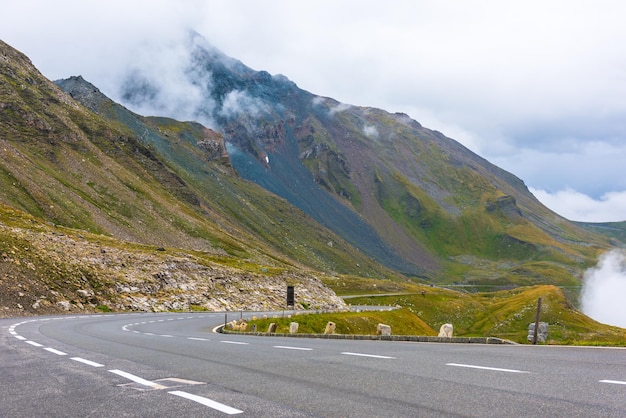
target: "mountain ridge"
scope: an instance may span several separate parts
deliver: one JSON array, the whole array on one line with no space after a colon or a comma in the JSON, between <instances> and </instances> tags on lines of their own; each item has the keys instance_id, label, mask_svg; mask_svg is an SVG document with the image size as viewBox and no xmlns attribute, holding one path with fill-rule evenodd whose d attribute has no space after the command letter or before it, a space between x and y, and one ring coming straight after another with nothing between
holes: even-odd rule
<instances>
[{"instance_id":1,"label":"mountain ridge","mask_svg":"<svg viewBox=\"0 0 626 418\"><path fill-rule=\"evenodd\" d=\"M336 232L369 256L404 274L428 277L432 280L447 280L464 264L456 261L471 256L497 267L497 258L510 259L520 267L525 261L551 261L560 269L577 270L581 262L588 266L608 244L605 238L564 219L543 206L528 190L522 180L489 162L443 134L425 128L405 115L388 113L384 110L347 105L302 90L282 76L273 76L263 71L255 71L235 60L224 66L222 54L196 37L189 47L189 81L200 88L211 117L225 138L233 166L240 175L281 196ZM501 280L512 273L506 269L500 269ZM467 280L474 280L477 273L466 272ZM350 228L352 218L358 227Z\"/></svg>"},{"instance_id":2,"label":"mountain ridge","mask_svg":"<svg viewBox=\"0 0 626 418\"><path fill-rule=\"evenodd\" d=\"M153 245L179 247L347 274L398 279L411 277L436 283L515 285L543 283L578 284L584 268L594 264L598 254L612 245L608 239L568 221L545 208L516 176L499 168L439 132L429 130L407 116L378 109L347 105L302 90L285 77L253 70L194 39L188 76L206 95L195 113L218 124L218 132L193 122L180 122L164 117L143 117L107 98L94 86L78 76L56 82L67 92L63 94L31 69L32 63L13 57L19 68L5 66L3 74L15 74L3 86L2 108L8 121L2 134L8 144L42 168L42 177L36 179L16 166L3 167L5 178L20 177L21 192L6 188L1 201L52 222ZM136 103L158 101L159 86L135 69L122 87ZM14 143L21 138L41 138L40 148L17 149ZM38 184L55 181L42 191ZM99 173L98 179L89 177L89 170ZM3 45L4 57L13 53ZM81 159L90 170L79 169ZM114 183L100 183L104 179L115 179Z\"/></svg>"}]
</instances>

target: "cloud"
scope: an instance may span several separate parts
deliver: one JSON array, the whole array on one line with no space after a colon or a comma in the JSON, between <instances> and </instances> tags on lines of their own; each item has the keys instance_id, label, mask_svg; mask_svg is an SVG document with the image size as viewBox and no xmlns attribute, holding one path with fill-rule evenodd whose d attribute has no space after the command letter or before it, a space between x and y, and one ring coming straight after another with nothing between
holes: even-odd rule
<instances>
[{"instance_id":1,"label":"cloud","mask_svg":"<svg viewBox=\"0 0 626 418\"><path fill-rule=\"evenodd\" d=\"M379 133L376 127L372 125L365 125L363 128L363 133L368 137L374 139L378 138L379 134Z\"/></svg>"},{"instance_id":2,"label":"cloud","mask_svg":"<svg viewBox=\"0 0 626 418\"><path fill-rule=\"evenodd\" d=\"M250 97L246 92L238 90L233 90L225 95L222 106L219 112L222 116L230 118L239 116L244 114L250 117L256 117L261 113L270 109L261 99Z\"/></svg>"},{"instance_id":3,"label":"cloud","mask_svg":"<svg viewBox=\"0 0 626 418\"><path fill-rule=\"evenodd\" d=\"M552 210L570 220L586 222L617 222L626 221L626 191L618 192L610 192L602 195L600 199L594 199L584 194L571 189L567 189L552 193L537 189L529 188L532 193L545 205Z\"/></svg>"},{"instance_id":4,"label":"cloud","mask_svg":"<svg viewBox=\"0 0 626 418\"><path fill-rule=\"evenodd\" d=\"M436 129L517 176L536 189L552 191L570 188L599 201L604 194L626 190L626 177L613 175L622 171L626 155L626 61L626 28L623 24L626 3L618 1L582 2L529 0L512 6L502 1L444 2L397 0L390 6L375 0L343 1L240 0L236 2L221 0L133 0L58 0L54 2L0 0L3 19L0 38L26 53L48 78L55 79L79 74L117 101L119 84L129 73L140 68L148 88L160 77L167 85L152 92L161 98L158 109L186 114L198 97L196 86L180 86L174 70L185 61L177 47L185 30L194 29L221 50L254 69L284 74L305 90L343 102L406 113L430 129ZM173 102L178 85L183 99Z\"/></svg>"},{"instance_id":5,"label":"cloud","mask_svg":"<svg viewBox=\"0 0 626 418\"><path fill-rule=\"evenodd\" d=\"M581 294L581 308L585 314L600 322L626 328L626 305L623 300L626 293L626 253L622 250L613 250L602 255L597 266L589 269L585 272L583 287Z\"/></svg>"},{"instance_id":6,"label":"cloud","mask_svg":"<svg viewBox=\"0 0 626 418\"><path fill-rule=\"evenodd\" d=\"M515 174L526 182L531 187L552 192L569 188L585 194L597 200L603 200L602 195L611 192L617 192L626 190L626 177L616 173L622 173L626 156L626 144L617 144L613 139L588 141L584 141L574 138L552 139L551 145L545 145L540 148L519 147L504 140L499 142L500 150L485 150L481 155L497 165Z\"/></svg>"},{"instance_id":7,"label":"cloud","mask_svg":"<svg viewBox=\"0 0 626 418\"><path fill-rule=\"evenodd\" d=\"M329 107L328 111L331 116L333 116L337 113L342 112L348 110L353 106L348 104L343 103L339 103L335 106L333 106Z\"/></svg>"},{"instance_id":8,"label":"cloud","mask_svg":"<svg viewBox=\"0 0 626 418\"><path fill-rule=\"evenodd\" d=\"M118 82L111 94L138 113L145 115L166 116L181 120L194 120L200 122L209 127L215 126L212 116L213 110L216 104L207 93L211 88L211 74L202 67L194 67L192 55L196 40L193 36L189 35L171 44L162 45L147 43L137 52L132 62L117 75Z\"/></svg>"}]
</instances>

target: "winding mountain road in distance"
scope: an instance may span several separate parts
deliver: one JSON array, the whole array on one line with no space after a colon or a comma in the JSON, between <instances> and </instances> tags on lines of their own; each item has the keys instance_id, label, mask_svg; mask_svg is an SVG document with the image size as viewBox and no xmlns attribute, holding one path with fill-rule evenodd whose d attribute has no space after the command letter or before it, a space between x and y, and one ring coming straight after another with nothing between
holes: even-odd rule
<instances>
[{"instance_id":1,"label":"winding mountain road in distance","mask_svg":"<svg viewBox=\"0 0 626 418\"><path fill-rule=\"evenodd\" d=\"M626 417L626 350L617 348L595 348L518 345L485 345L343 340L252 336L213 333L212 328L224 323L224 313L161 313L157 314L118 314L0 319L0 417L127 417L159 416L202 417L234 415L256 417L407 417L463 416L498 417L546 416ZM239 319L239 313L229 313L229 319Z\"/></svg>"}]
</instances>

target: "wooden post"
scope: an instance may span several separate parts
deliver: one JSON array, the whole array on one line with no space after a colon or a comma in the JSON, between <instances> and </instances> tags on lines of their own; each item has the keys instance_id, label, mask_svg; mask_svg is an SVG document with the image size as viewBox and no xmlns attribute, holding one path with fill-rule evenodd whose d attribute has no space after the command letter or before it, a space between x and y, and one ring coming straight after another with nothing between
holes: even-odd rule
<instances>
[{"instance_id":1,"label":"wooden post","mask_svg":"<svg viewBox=\"0 0 626 418\"><path fill-rule=\"evenodd\" d=\"M540 319L540 315L542 299L541 296L538 300L536 316L535 324L533 334L532 344L536 346L538 335L538 331Z\"/></svg>"}]
</instances>

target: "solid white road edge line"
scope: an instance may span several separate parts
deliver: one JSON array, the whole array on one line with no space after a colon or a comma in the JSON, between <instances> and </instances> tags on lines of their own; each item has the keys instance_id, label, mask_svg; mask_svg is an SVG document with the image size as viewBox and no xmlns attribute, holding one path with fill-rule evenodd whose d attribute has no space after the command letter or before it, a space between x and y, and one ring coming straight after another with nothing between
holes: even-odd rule
<instances>
[{"instance_id":1,"label":"solid white road edge line","mask_svg":"<svg viewBox=\"0 0 626 418\"><path fill-rule=\"evenodd\" d=\"M26 343L36 347L43 347L43 345L33 341L28 340L24 342L26 342Z\"/></svg>"},{"instance_id":2,"label":"solid white road edge line","mask_svg":"<svg viewBox=\"0 0 626 418\"><path fill-rule=\"evenodd\" d=\"M123 371L115 369L111 370L107 370L110 372L126 378L132 381L140 384L158 389L163 389L167 387L158 384L153 382Z\"/></svg>"},{"instance_id":3,"label":"solid white road edge line","mask_svg":"<svg viewBox=\"0 0 626 418\"><path fill-rule=\"evenodd\" d=\"M60 351L50 347L47 347L43 349L45 350L58 355L63 356L67 355L67 353Z\"/></svg>"},{"instance_id":4,"label":"solid white road edge line","mask_svg":"<svg viewBox=\"0 0 626 418\"><path fill-rule=\"evenodd\" d=\"M450 363L446 363L446 365L451 366L458 367L471 368L484 370L497 371L513 373L529 373L531 372L518 370L510 369L498 368L481 366L465 364Z\"/></svg>"},{"instance_id":5,"label":"solid white road edge line","mask_svg":"<svg viewBox=\"0 0 626 418\"><path fill-rule=\"evenodd\" d=\"M209 407L224 413L231 415L243 413L243 411L234 408L220 403L204 397L192 394L182 391L171 391L167 392L173 395L188 399Z\"/></svg>"},{"instance_id":6,"label":"solid white road edge line","mask_svg":"<svg viewBox=\"0 0 626 418\"><path fill-rule=\"evenodd\" d=\"M89 365L93 367L104 367L104 365L85 359L78 357L72 357L71 360L72 360L83 363L84 364Z\"/></svg>"},{"instance_id":7,"label":"solid white road edge line","mask_svg":"<svg viewBox=\"0 0 626 418\"><path fill-rule=\"evenodd\" d=\"M341 354L346 355L363 357L367 357L385 359L396 359L396 357L368 354L361 353L345 352L341 352Z\"/></svg>"},{"instance_id":8,"label":"solid white road edge line","mask_svg":"<svg viewBox=\"0 0 626 418\"><path fill-rule=\"evenodd\" d=\"M626 381L622 381L608 380L601 380L598 382L603 383L618 384L622 385L626 385Z\"/></svg>"}]
</instances>

